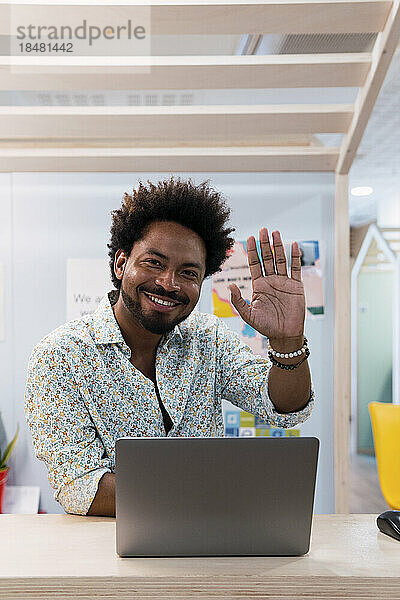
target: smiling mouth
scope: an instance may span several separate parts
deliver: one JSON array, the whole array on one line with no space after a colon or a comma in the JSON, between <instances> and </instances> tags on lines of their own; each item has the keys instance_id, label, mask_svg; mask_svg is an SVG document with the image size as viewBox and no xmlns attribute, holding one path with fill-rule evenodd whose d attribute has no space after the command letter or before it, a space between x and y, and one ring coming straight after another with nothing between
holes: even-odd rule
<instances>
[{"instance_id":1,"label":"smiling mouth","mask_svg":"<svg viewBox=\"0 0 400 600\"><path fill-rule=\"evenodd\" d=\"M165 300L157 296L152 295L147 292L143 292L146 296L146 297L150 299L152 303L160 307L168 308L171 309L176 307L180 305L182 303L168 300Z\"/></svg>"}]
</instances>

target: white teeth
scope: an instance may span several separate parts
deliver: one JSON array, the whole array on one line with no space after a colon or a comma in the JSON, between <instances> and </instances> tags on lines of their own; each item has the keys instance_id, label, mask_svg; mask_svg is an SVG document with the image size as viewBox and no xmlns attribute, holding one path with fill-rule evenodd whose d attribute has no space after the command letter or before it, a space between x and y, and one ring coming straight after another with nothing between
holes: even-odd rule
<instances>
[{"instance_id":1,"label":"white teeth","mask_svg":"<svg viewBox=\"0 0 400 600\"><path fill-rule=\"evenodd\" d=\"M171 306L169 307L175 306L175 304L170 302L165 301L157 298L150 295L149 294L150 299L155 303L166 306Z\"/></svg>"}]
</instances>

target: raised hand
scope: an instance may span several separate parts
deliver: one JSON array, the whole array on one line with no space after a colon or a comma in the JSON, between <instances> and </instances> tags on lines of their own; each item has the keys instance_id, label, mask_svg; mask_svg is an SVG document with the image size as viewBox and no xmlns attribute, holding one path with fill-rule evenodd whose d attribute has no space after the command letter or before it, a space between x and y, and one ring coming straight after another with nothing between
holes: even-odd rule
<instances>
[{"instance_id":1,"label":"raised hand","mask_svg":"<svg viewBox=\"0 0 400 600\"><path fill-rule=\"evenodd\" d=\"M305 300L304 289L301 279L301 254L297 242L292 243L291 276L288 276L285 252L280 233L276 231L272 233L274 254L272 252L267 229L263 227L260 231L261 262L257 251L255 238L252 236L247 239L248 261L252 282L253 292L250 306L242 297L239 288L234 284L228 285L231 292L231 302L243 320L271 341L276 340L289 340L293 338L299 338L303 335L305 314Z\"/></svg>"}]
</instances>

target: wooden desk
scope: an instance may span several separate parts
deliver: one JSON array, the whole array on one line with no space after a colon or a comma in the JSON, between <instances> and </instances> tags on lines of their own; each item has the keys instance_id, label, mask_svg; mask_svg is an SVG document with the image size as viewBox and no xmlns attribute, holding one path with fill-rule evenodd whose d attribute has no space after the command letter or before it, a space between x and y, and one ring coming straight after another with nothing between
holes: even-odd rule
<instances>
[{"instance_id":1,"label":"wooden desk","mask_svg":"<svg viewBox=\"0 0 400 600\"><path fill-rule=\"evenodd\" d=\"M0 515L1 548L0 555L0 598L88 599L95 598L107 599L176 598L185 599L246 598L271 598L278 599L305 598L309 600L335 598L368 599L400 599L400 542L383 535L376 528L375 515L332 515L315 517L310 552L303 557L120 559L115 552L115 519L66 515Z\"/></svg>"}]
</instances>

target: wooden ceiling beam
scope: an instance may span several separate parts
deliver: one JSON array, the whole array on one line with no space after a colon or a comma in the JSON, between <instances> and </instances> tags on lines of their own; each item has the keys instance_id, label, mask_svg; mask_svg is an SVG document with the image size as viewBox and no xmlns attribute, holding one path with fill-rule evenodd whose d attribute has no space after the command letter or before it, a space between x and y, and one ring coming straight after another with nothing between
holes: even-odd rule
<instances>
[{"instance_id":1,"label":"wooden ceiling beam","mask_svg":"<svg viewBox=\"0 0 400 600\"><path fill-rule=\"evenodd\" d=\"M4 57L0 57L0 90L39 90L43 91L70 90L146 90L252 88L342 87L349 86L361 86L365 80L371 65L371 55L367 53L244 56L213 56L91 57Z\"/></svg>"},{"instance_id":2,"label":"wooden ceiling beam","mask_svg":"<svg viewBox=\"0 0 400 600\"><path fill-rule=\"evenodd\" d=\"M15 17L14 21L19 24L31 22L32 9L35 11L35 22L42 25L58 23L68 24L81 23L83 18L94 25L103 26L114 24L116 15L120 25L129 19L136 24L151 23L151 35L235 34L290 33L296 34L378 32L383 29L391 7L390 0L275 0L176 0L172 2L167 0L140 0L99 2L94 5L60 3L54 4L42 2L36 0L26 1L0 2L0 34L6 34L10 21L10 14ZM110 14L115 17L110 21Z\"/></svg>"},{"instance_id":3,"label":"wooden ceiling beam","mask_svg":"<svg viewBox=\"0 0 400 600\"><path fill-rule=\"evenodd\" d=\"M50 139L63 138L115 138L147 141L152 139L157 146L157 139L178 139L183 144L190 145L193 138L207 145L207 140L220 141L226 145L228 139L230 145L262 145L264 136L284 134L341 133L347 131L353 115L353 105L345 105L221 105L137 107L114 106L98 107L20 106L16 107L0 106L0 139L23 140L46 138Z\"/></svg>"},{"instance_id":4,"label":"wooden ceiling beam","mask_svg":"<svg viewBox=\"0 0 400 600\"><path fill-rule=\"evenodd\" d=\"M308 147L280 147L174 148L106 148L38 148L0 149L0 172L144 172L156 171L161 172L250 172L281 171L334 171L338 156L338 148Z\"/></svg>"}]
</instances>

